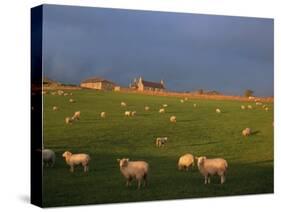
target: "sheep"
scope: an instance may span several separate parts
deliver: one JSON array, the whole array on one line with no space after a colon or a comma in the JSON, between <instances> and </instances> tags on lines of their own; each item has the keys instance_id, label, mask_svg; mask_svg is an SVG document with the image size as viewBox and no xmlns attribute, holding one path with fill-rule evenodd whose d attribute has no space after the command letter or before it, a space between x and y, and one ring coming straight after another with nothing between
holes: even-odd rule
<instances>
[{"instance_id":1,"label":"sheep","mask_svg":"<svg viewBox=\"0 0 281 212\"><path fill-rule=\"evenodd\" d=\"M196 108L197 106L197 104L193 104L193 107Z\"/></svg>"},{"instance_id":2,"label":"sheep","mask_svg":"<svg viewBox=\"0 0 281 212\"><path fill-rule=\"evenodd\" d=\"M131 111L125 111L124 115L126 116L130 116L131 115Z\"/></svg>"},{"instance_id":3,"label":"sheep","mask_svg":"<svg viewBox=\"0 0 281 212\"><path fill-rule=\"evenodd\" d=\"M168 104L163 104L162 106L165 108L166 107L168 107Z\"/></svg>"},{"instance_id":4,"label":"sheep","mask_svg":"<svg viewBox=\"0 0 281 212\"><path fill-rule=\"evenodd\" d=\"M189 167L194 166L194 156L191 154L186 154L182 156L181 156L178 161L178 168L181 172L181 170L185 170L188 171Z\"/></svg>"},{"instance_id":5,"label":"sheep","mask_svg":"<svg viewBox=\"0 0 281 212\"><path fill-rule=\"evenodd\" d=\"M56 94L55 90L54 92L51 92L51 95L56 95Z\"/></svg>"},{"instance_id":6,"label":"sheep","mask_svg":"<svg viewBox=\"0 0 281 212\"><path fill-rule=\"evenodd\" d=\"M49 166L53 167L55 163L55 159L56 157L54 151L50 149L44 149L42 150L42 154L43 166L49 167L47 166L51 165Z\"/></svg>"},{"instance_id":7,"label":"sheep","mask_svg":"<svg viewBox=\"0 0 281 212\"><path fill-rule=\"evenodd\" d=\"M66 117L65 119L65 123L68 124L72 124L74 120L73 117Z\"/></svg>"},{"instance_id":8,"label":"sheep","mask_svg":"<svg viewBox=\"0 0 281 212\"><path fill-rule=\"evenodd\" d=\"M257 107L258 106L262 105L262 103L260 102L256 102Z\"/></svg>"},{"instance_id":9,"label":"sheep","mask_svg":"<svg viewBox=\"0 0 281 212\"><path fill-rule=\"evenodd\" d=\"M159 113L165 113L165 109L164 108L160 108L159 111Z\"/></svg>"},{"instance_id":10,"label":"sheep","mask_svg":"<svg viewBox=\"0 0 281 212\"><path fill-rule=\"evenodd\" d=\"M248 99L250 100L254 100L256 98L253 96L249 96Z\"/></svg>"},{"instance_id":11,"label":"sheep","mask_svg":"<svg viewBox=\"0 0 281 212\"><path fill-rule=\"evenodd\" d=\"M241 105L241 108L243 111L246 107L243 105Z\"/></svg>"},{"instance_id":12,"label":"sheep","mask_svg":"<svg viewBox=\"0 0 281 212\"><path fill-rule=\"evenodd\" d=\"M123 107L126 107L128 105L124 102L122 102L119 104Z\"/></svg>"},{"instance_id":13,"label":"sheep","mask_svg":"<svg viewBox=\"0 0 281 212\"><path fill-rule=\"evenodd\" d=\"M66 96L70 95L67 93L62 94L65 96Z\"/></svg>"},{"instance_id":14,"label":"sheep","mask_svg":"<svg viewBox=\"0 0 281 212\"><path fill-rule=\"evenodd\" d=\"M106 112L101 112L100 114L101 118L105 118L106 116Z\"/></svg>"},{"instance_id":15,"label":"sheep","mask_svg":"<svg viewBox=\"0 0 281 212\"><path fill-rule=\"evenodd\" d=\"M267 111L270 109L267 107L264 108L266 112Z\"/></svg>"},{"instance_id":16,"label":"sheep","mask_svg":"<svg viewBox=\"0 0 281 212\"><path fill-rule=\"evenodd\" d=\"M53 108L53 111L58 111L59 108L57 106L53 106L52 110Z\"/></svg>"},{"instance_id":17,"label":"sheep","mask_svg":"<svg viewBox=\"0 0 281 212\"><path fill-rule=\"evenodd\" d=\"M249 109L253 109L252 105L248 105L247 108Z\"/></svg>"},{"instance_id":18,"label":"sheep","mask_svg":"<svg viewBox=\"0 0 281 212\"><path fill-rule=\"evenodd\" d=\"M73 120L80 120L81 111L80 113L80 111L76 111L72 117Z\"/></svg>"},{"instance_id":19,"label":"sheep","mask_svg":"<svg viewBox=\"0 0 281 212\"><path fill-rule=\"evenodd\" d=\"M242 130L242 134L243 136L247 136L251 135L251 129L249 128L244 128L246 129Z\"/></svg>"},{"instance_id":20,"label":"sheep","mask_svg":"<svg viewBox=\"0 0 281 212\"><path fill-rule=\"evenodd\" d=\"M175 123L176 123L176 116L171 116L170 118L170 122Z\"/></svg>"},{"instance_id":21,"label":"sheep","mask_svg":"<svg viewBox=\"0 0 281 212\"><path fill-rule=\"evenodd\" d=\"M220 178L221 182L222 185L225 181L225 177L228 166L228 164L226 160L222 158L207 159L205 156L200 156L202 157L196 157L197 161L197 165L200 172L204 177L205 179L205 184L210 184L210 176L217 174Z\"/></svg>"},{"instance_id":22,"label":"sheep","mask_svg":"<svg viewBox=\"0 0 281 212\"><path fill-rule=\"evenodd\" d=\"M70 104L71 103L74 103L75 101L75 100L71 98L72 99L69 99Z\"/></svg>"},{"instance_id":23,"label":"sheep","mask_svg":"<svg viewBox=\"0 0 281 212\"><path fill-rule=\"evenodd\" d=\"M183 99L186 101L188 101L188 98L186 97Z\"/></svg>"},{"instance_id":24,"label":"sheep","mask_svg":"<svg viewBox=\"0 0 281 212\"><path fill-rule=\"evenodd\" d=\"M218 107L216 110L216 113L221 113L221 111Z\"/></svg>"},{"instance_id":25,"label":"sheep","mask_svg":"<svg viewBox=\"0 0 281 212\"><path fill-rule=\"evenodd\" d=\"M136 111L132 111L131 114L131 116L135 116L136 115Z\"/></svg>"},{"instance_id":26,"label":"sheep","mask_svg":"<svg viewBox=\"0 0 281 212\"><path fill-rule=\"evenodd\" d=\"M149 106L145 106L145 111L148 111L150 109Z\"/></svg>"},{"instance_id":27,"label":"sheep","mask_svg":"<svg viewBox=\"0 0 281 212\"><path fill-rule=\"evenodd\" d=\"M59 95L63 95L64 93L64 91L60 90L58 90L57 93Z\"/></svg>"},{"instance_id":28,"label":"sheep","mask_svg":"<svg viewBox=\"0 0 281 212\"><path fill-rule=\"evenodd\" d=\"M120 171L125 178L126 180L126 185L127 187L130 186L132 180L135 179L137 180L138 184L138 188L139 190L143 181L143 186L146 186L147 182L147 178L149 169L149 165L147 162L143 161L129 161L129 158L124 158L122 159L117 159L117 162L119 162Z\"/></svg>"},{"instance_id":29,"label":"sheep","mask_svg":"<svg viewBox=\"0 0 281 212\"><path fill-rule=\"evenodd\" d=\"M70 153L72 152L67 151L62 154L62 157L64 157L66 162L70 167L70 171L73 172L74 172L74 166L79 165L81 164L83 167L85 172L89 171L89 167L90 157L88 154L83 153L75 154Z\"/></svg>"},{"instance_id":30,"label":"sheep","mask_svg":"<svg viewBox=\"0 0 281 212\"><path fill-rule=\"evenodd\" d=\"M166 137L157 137L155 142L156 146L156 147L160 147L165 145L165 144L168 140L168 138Z\"/></svg>"},{"instance_id":31,"label":"sheep","mask_svg":"<svg viewBox=\"0 0 281 212\"><path fill-rule=\"evenodd\" d=\"M267 106L265 103L262 107L262 108L266 108Z\"/></svg>"},{"instance_id":32,"label":"sheep","mask_svg":"<svg viewBox=\"0 0 281 212\"><path fill-rule=\"evenodd\" d=\"M184 103L184 100L182 99L179 101L182 103Z\"/></svg>"}]
</instances>

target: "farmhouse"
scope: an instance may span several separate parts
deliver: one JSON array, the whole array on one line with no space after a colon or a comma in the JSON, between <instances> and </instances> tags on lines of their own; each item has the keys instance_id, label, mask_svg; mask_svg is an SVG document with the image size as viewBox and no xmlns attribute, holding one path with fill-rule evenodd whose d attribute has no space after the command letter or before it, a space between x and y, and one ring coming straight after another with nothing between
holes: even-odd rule
<instances>
[{"instance_id":1,"label":"farmhouse","mask_svg":"<svg viewBox=\"0 0 281 212\"><path fill-rule=\"evenodd\" d=\"M140 79L134 79L133 83L130 86L130 87L139 91L164 91L165 88L163 80L159 81L161 82L156 82L146 81L141 78L143 77L138 78Z\"/></svg>"},{"instance_id":2,"label":"farmhouse","mask_svg":"<svg viewBox=\"0 0 281 212\"><path fill-rule=\"evenodd\" d=\"M115 88L116 84L108 80L98 77L94 77L85 80L81 82L80 86L83 88L95 89L100 90L113 90Z\"/></svg>"}]
</instances>

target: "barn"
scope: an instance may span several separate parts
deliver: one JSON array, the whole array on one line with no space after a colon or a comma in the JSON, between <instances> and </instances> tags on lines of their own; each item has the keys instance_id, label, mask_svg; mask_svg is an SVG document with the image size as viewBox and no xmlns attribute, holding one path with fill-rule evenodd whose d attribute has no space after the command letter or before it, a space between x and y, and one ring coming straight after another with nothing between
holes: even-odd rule
<instances>
[{"instance_id":1,"label":"barn","mask_svg":"<svg viewBox=\"0 0 281 212\"><path fill-rule=\"evenodd\" d=\"M114 88L116 85L115 83L100 77L94 77L87 79L83 81L80 83L80 87L84 88L100 90L114 90Z\"/></svg>"},{"instance_id":2,"label":"barn","mask_svg":"<svg viewBox=\"0 0 281 212\"><path fill-rule=\"evenodd\" d=\"M141 76L139 79L134 79L133 83L131 83L130 87L139 91L160 91L160 92L165 90L165 88L163 80L162 80L159 82L155 82L143 80Z\"/></svg>"}]
</instances>

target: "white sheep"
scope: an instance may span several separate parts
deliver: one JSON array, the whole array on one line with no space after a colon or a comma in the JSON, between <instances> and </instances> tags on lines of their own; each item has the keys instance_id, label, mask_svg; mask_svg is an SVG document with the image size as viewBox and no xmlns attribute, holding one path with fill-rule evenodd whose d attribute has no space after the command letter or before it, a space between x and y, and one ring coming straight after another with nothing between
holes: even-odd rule
<instances>
[{"instance_id":1,"label":"white sheep","mask_svg":"<svg viewBox=\"0 0 281 212\"><path fill-rule=\"evenodd\" d=\"M132 111L131 114L131 116L135 116L136 115L136 111Z\"/></svg>"},{"instance_id":2,"label":"white sheep","mask_svg":"<svg viewBox=\"0 0 281 212\"><path fill-rule=\"evenodd\" d=\"M264 108L266 112L267 111L270 109L267 107Z\"/></svg>"},{"instance_id":3,"label":"white sheep","mask_svg":"<svg viewBox=\"0 0 281 212\"><path fill-rule=\"evenodd\" d=\"M263 104L260 102L256 102L257 107L258 106L261 106Z\"/></svg>"},{"instance_id":4,"label":"white sheep","mask_svg":"<svg viewBox=\"0 0 281 212\"><path fill-rule=\"evenodd\" d=\"M164 108L160 108L159 111L159 113L165 113L165 109Z\"/></svg>"},{"instance_id":5,"label":"white sheep","mask_svg":"<svg viewBox=\"0 0 281 212\"><path fill-rule=\"evenodd\" d=\"M170 122L175 123L176 123L176 116L171 116L170 118Z\"/></svg>"},{"instance_id":6,"label":"white sheep","mask_svg":"<svg viewBox=\"0 0 281 212\"><path fill-rule=\"evenodd\" d=\"M197 104L193 104L193 107L196 108L197 106Z\"/></svg>"},{"instance_id":7,"label":"white sheep","mask_svg":"<svg viewBox=\"0 0 281 212\"><path fill-rule=\"evenodd\" d=\"M145 106L145 111L148 111L150 109L149 106Z\"/></svg>"},{"instance_id":8,"label":"white sheep","mask_svg":"<svg viewBox=\"0 0 281 212\"><path fill-rule=\"evenodd\" d=\"M163 104L162 106L165 108L166 107L168 107L168 104Z\"/></svg>"},{"instance_id":9,"label":"white sheep","mask_svg":"<svg viewBox=\"0 0 281 212\"><path fill-rule=\"evenodd\" d=\"M67 151L62 154L62 157L64 157L66 162L70 167L70 171L73 172L74 172L74 167L81 164L83 167L85 172L89 171L89 167L90 157L88 154L83 153L75 154L70 153L72 152Z\"/></svg>"},{"instance_id":10,"label":"white sheep","mask_svg":"<svg viewBox=\"0 0 281 212\"><path fill-rule=\"evenodd\" d=\"M249 109L253 109L252 105L248 105L247 108Z\"/></svg>"},{"instance_id":11,"label":"white sheep","mask_svg":"<svg viewBox=\"0 0 281 212\"><path fill-rule=\"evenodd\" d=\"M80 111L76 111L72 117L72 120L80 120L81 111L80 113Z\"/></svg>"},{"instance_id":12,"label":"white sheep","mask_svg":"<svg viewBox=\"0 0 281 212\"><path fill-rule=\"evenodd\" d=\"M194 156L191 154L186 154L182 156L181 156L178 161L178 169L180 170L184 170L188 171L188 170L190 166L194 166Z\"/></svg>"},{"instance_id":13,"label":"white sheep","mask_svg":"<svg viewBox=\"0 0 281 212\"><path fill-rule=\"evenodd\" d=\"M221 111L218 107L216 110L216 113L221 113Z\"/></svg>"},{"instance_id":14,"label":"white sheep","mask_svg":"<svg viewBox=\"0 0 281 212\"><path fill-rule=\"evenodd\" d=\"M242 135L245 136L250 136L251 134L251 129L249 128L244 128L246 129L242 130Z\"/></svg>"},{"instance_id":15,"label":"white sheep","mask_svg":"<svg viewBox=\"0 0 281 212\"><path fill-rule=\"evenodd\" d=\"M43 165L47 167L50 165L52 167L54 166L55 162L55 157L56 159L55 152L53 150L49 149L43 149L42 151L42 155Z\"/></svg>"},{"instance_id":16,"label":"white sheep","mask_svg":"<svg viewBox=\"0 0 281 212\"><path fill-rule=\"evenodd\" d=\"M180 102L183 103L184 103L184 99L181 99Z\"/></svg>"},{"instance_id":17,"label":"white sheep","mask_svg":"<svg viewBox=\"0 0 281 212\"><path fill-rule=\"evenodd\" d=\"M58 95L63 95L64 93L64 91L60 90L57 91Z\"/></svg>"},{"instance_id":18,"label":"white sheep","mask_svg":"<svg viewBox=\"0 0 281 212\"><path fill-rule=\"evenodd\" d=\"M221 184L223 184L225 181L225 177L228 166L227 162L225 159L221 158L208 159L204 156L203 156L196 158L197 160L197 165L200 172L204 177L205 179L205 184L209 183L210 185L210 176L217 175L219 176L221 180Z\"/></svg>"},{"instance_id":19,"label":"white sheep","mask_svg":"<svg viewBox=\"0 0 281 212\"><path fill-rule=\"evenodd\" d=\"M52 110L53 108L53 111L58 111L59 108L57 106L53 106Z\"/></svg>"},{"instance_id":20,"label":"white sheep","mask_svg":"<svg viewBox=\"0 0 281 212\"><path fill-rule=\"evenodd\" d=\"M156 147L160 147L165 145L165 144L168 140L168 138L166 137L157 137L155 142L156 146Z\"/></svg>"},{"instance_id":21,"label":"white sheep","mask_svg":"<svg viewBox=\"0 0 281 212\"><path fill-rule=\"evenodd\" d=\"M100 114L101 118L105 118L106 116L106 112L101 112Z\"/></svg>"},{"instance_id":22,"label":"white sheep","mask_svg":"<svg viewBox=\"0 0 281 212\"><path fill-rule=\"evenodd\" d=\"M72 124L74 120L73 117L66 117L65 119L65 123L68 124Z\"/></svg>"},{"instance_id":23,"label":"white sheep","mask_svg":"<svg viewBox=\"0 0 281 212\"><path fill-rule=\"evenodd\" d=\"M131 111L125 111L124 115L126 116L130 116L131 115Z\"/></svg>"},{"instance_id":24,"label":"white sheep","mask_svg":"<svg viewBox=\"0 0 281 212\"><path fill-rule=\"evenodd\" d=\"M243 105L241 105L241 109L244 110L247 108Z\"/></svg>"},{"instance_id":25,"label":"white sheep","mask_svg":"<svg viewBox=\"0 0 281 212\"><path fill-rule=\"evenodd\" d=\"M188 98L186 97L183 99L186 101L188 101Z\"/></svg>"},{"instance_id":26,"label":"white sheep","mask_svg":"<svg viewBox=\"0 0 281 212\"><path fill-rule=\"evenodd\" d=\"M126 107L128 105L124 102L122 102L119 104L123 107Z\"/></svg>"},{"instance_id":27,"label":"white sheep","mask_svg":"<svg viewBox=\"0 0 281 212\"><path fill-rule=\"evenodd\" d=\"M147 178L149 169L149 165L147 162L143 161L129 161L129 159L128 158L124 158L122 159L117 159L117 160L119 163L120 170L123 176L125 177L126 181L126 186L130 186L132 180L135 179L137 180L138 184L138 188L139 190L143 181L143 186L145 186L147 182Z\"/></svg>"}]
</instances>

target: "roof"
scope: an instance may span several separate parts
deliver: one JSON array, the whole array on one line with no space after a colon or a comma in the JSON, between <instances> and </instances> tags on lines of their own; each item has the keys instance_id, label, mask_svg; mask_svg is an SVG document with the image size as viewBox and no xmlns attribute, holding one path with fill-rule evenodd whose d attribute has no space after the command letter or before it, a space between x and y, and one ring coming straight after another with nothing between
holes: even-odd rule
<instances>
[{"instance_id":1,"label":"roof","mask_svg":"<svg viewBox=\"0 0 281 212\"><path fill-rule=\"evenodd\" d=\"M146 87L151 87L155 88L164 89L164 85L160 83L147 81L142 80L143 86Z\"/></svg>"},{"instance_id":2,"label":"roof","mask_svg":"<svg viewBox=\"0 0 281 212\"><path fill-rule=\"evenodd\" d=\"M115 83L100 77L94 77L87 79L81 82L82 83L91 83L102 82L111 84L115 84Z\"/></svg>"}]
</instances>

